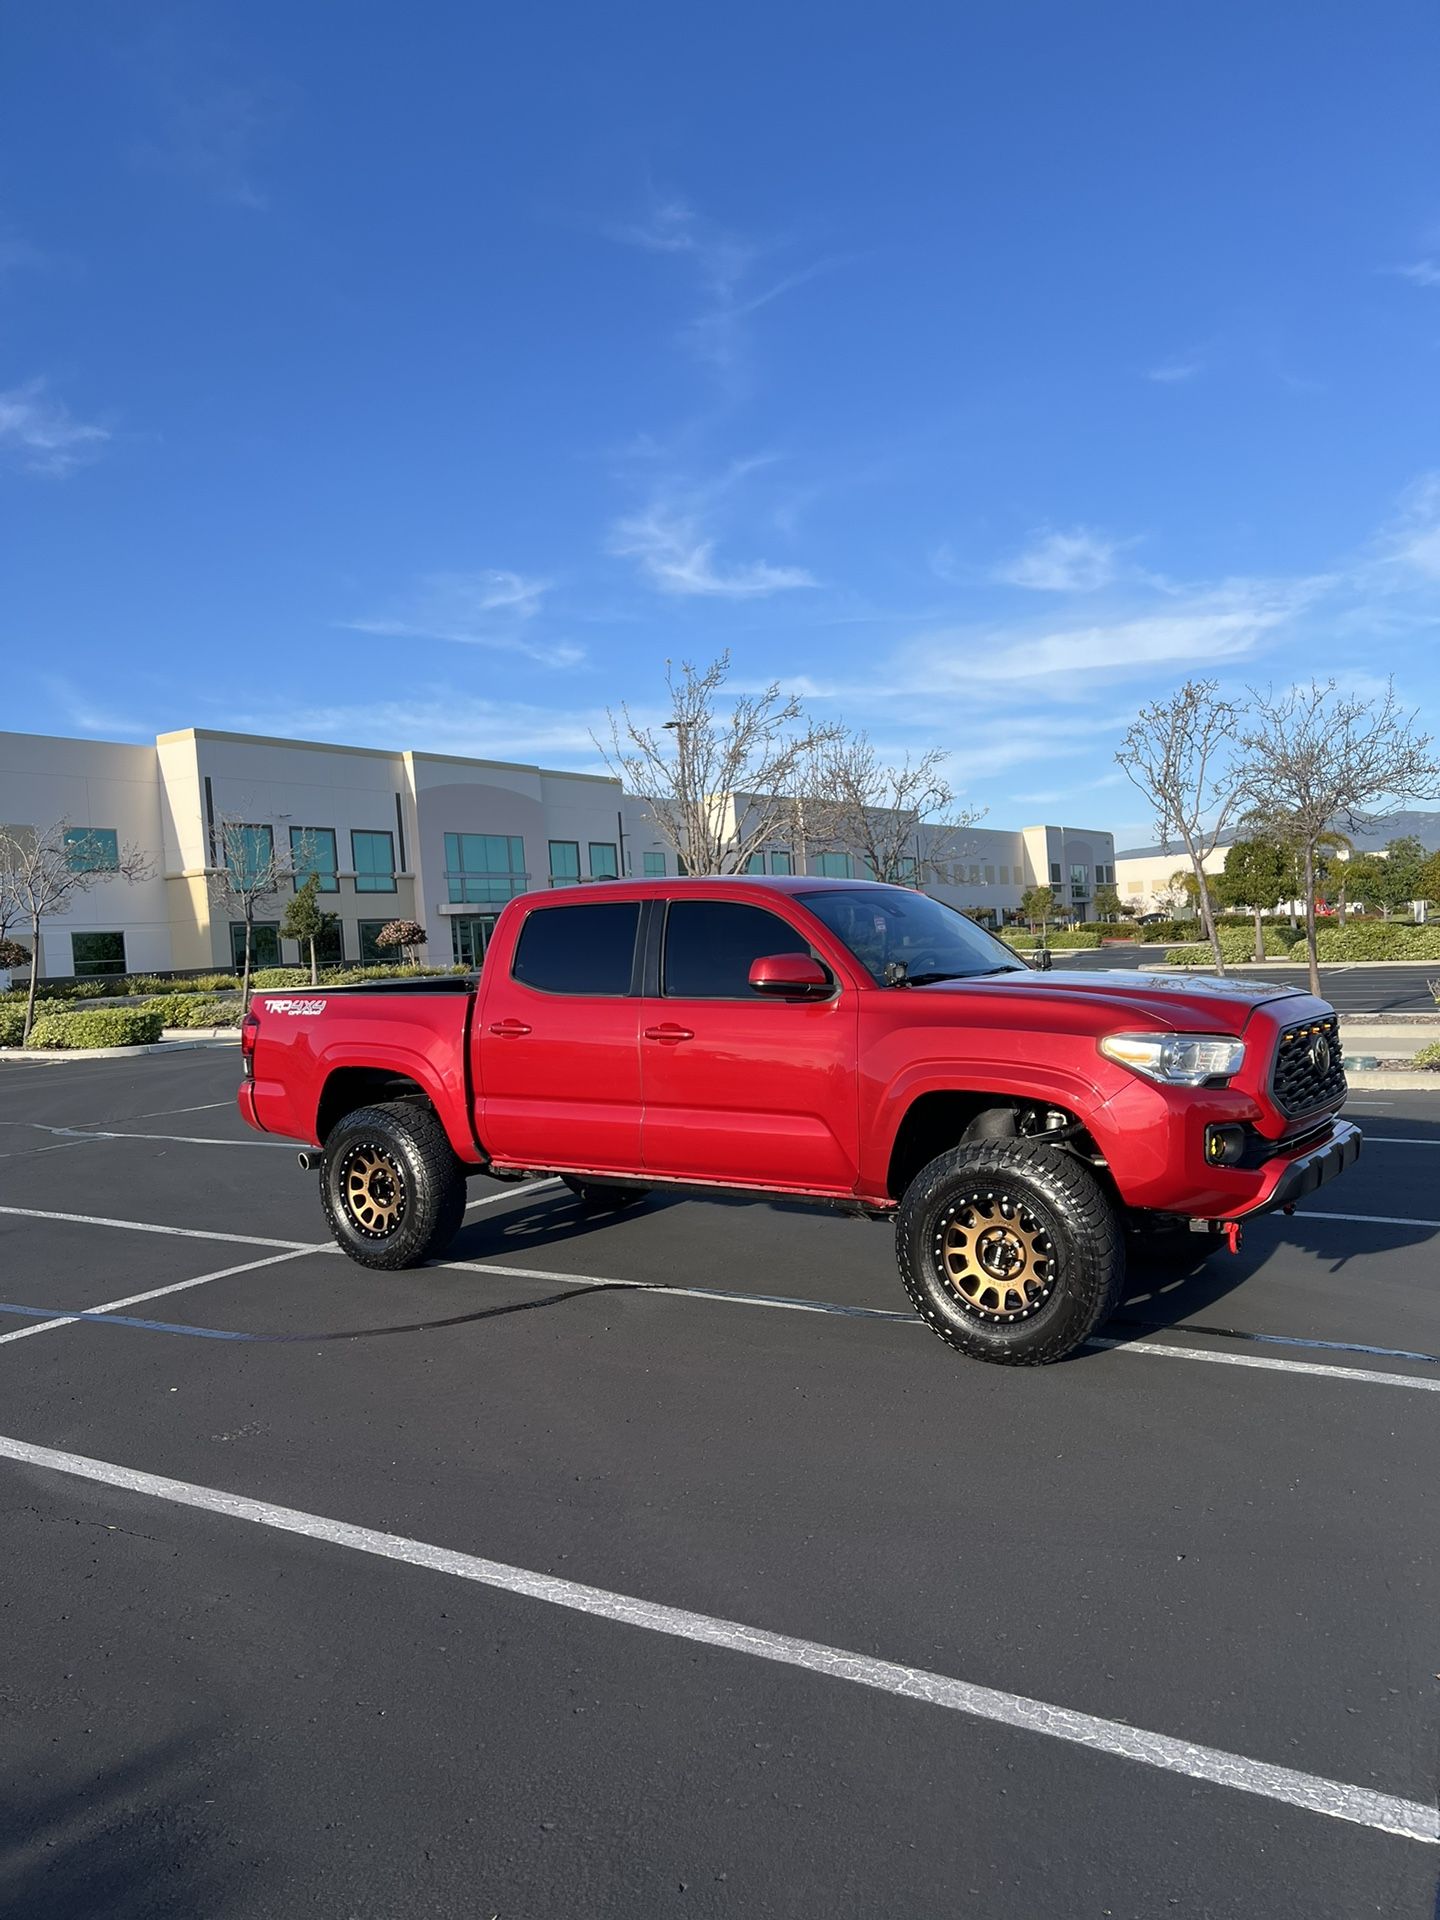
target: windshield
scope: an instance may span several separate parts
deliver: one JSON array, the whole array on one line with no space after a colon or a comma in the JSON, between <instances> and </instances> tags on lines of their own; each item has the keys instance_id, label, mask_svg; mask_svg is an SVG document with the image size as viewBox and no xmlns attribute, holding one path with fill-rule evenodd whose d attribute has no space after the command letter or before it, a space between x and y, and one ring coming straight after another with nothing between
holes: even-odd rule
<instances>
[{"instance_id":1,"label":"windshield","mask_svg":"<svg viewBox=\"0 0 1440 1920\"><path fill-rule=\"evenodd\" d=\"M796 896L848 949L879 985L1026 970L1004 945L958 911L923 894L901 888L824 889Z\"/></svg>"}]
</instances>

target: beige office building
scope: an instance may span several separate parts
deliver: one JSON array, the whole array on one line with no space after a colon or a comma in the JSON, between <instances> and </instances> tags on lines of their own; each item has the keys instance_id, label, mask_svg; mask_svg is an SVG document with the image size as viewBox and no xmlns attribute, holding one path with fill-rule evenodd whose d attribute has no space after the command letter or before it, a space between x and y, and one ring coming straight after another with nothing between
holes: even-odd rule
<instances>
[{"instance_id":1,"label":"beige office building","mask_svg":"<svg viewBox=\"0 0 1440 1920\"><path fill-rule=\"evenodd\" d=\"M374 940L387 921L412 918L427 928L431 964L478 964L500 908L517 893L597 879L674 873L675 865L644 805L609 777L473 758L339 746L190 728L143 745L0 733L0 824L40 830L64 822L100 870L130 844L149 856L150 878L103 877L42 929L41 972L47 976L232 968L243 946L243 927L211 885L224 846L241 830L257 855L320 874L321 902L336 918L327 959L353 963L384 958ZM1085 918L1096 887L1114 879L1114 846L1107 832L1040 825L1022 830L968 829L943 849L947 881L929 890L994 926L1016 917L1025 887L1049 883L1067 912ZM257 965L300 958L278 930L294 882L287 877L261 909L254 943ZM851 853L810 853L810 873L863 877L863 863ZM755 856L753 872L793 872L794 850L776 845ZM916 851L922 872L929 855L929 828L920 828Z\"/></svg>"}]
</instances>

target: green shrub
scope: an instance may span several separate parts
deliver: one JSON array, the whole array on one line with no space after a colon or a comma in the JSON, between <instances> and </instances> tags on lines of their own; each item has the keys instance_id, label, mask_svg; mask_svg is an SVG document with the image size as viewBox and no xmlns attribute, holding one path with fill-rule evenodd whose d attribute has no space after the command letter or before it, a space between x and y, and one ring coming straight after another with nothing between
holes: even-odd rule
<instances>
[{"instance_id":1,"label":"green shrub","mask_svg":"<svg viewBox=\"0 0 1440 1920\"><path fill-rule=\"evenodd\" d=\"M1221 952L1227 964L1253 962L1255 950L1253 922L1248 928L1226 927L1219 929ZM1208 942L1193 942L1184 946L1170 949L1165 956L1166 963L1173 965L1214 965L1214 957ZM1264 952L1267 959L1277 960L1293 958L1289 928L1277 929L1267 925L1264 930Z\"/></svg>"},{"instance_id":2,"label":"green shrub","mask_svg":"<svg viewBox=\"0 0 1440 1920\"><path fill-rule=\"evenodd\" d=\"M25 1013L25 997L23 994L0 1005L0 1045L17 1047L21 1044ZM65 1003L49 997L36 1001L36 1018L63 1015L69 1011Z\"/></svg>"},{"instance_id":3,"label":"green shrub","mask_svg":"<svg viewBox=\"0 0 1440 1920\"><path fill-rule=\"evenodd\" d=\"M1342 928L1327 925L1317 933L1317 952L1322 961L1406 960L1427 961L1440 959L1440 925L1415 926L1409 923L1371 921Z\"/></svg>"},{"instance_id":4,"label":"green shrub","mask_svg":"<svg viewBox=\"0 0 1440 1920\"><path fill-rule=\"evenodd\" d=\"M238 1025L241 1017L240 999L222 1000L208 995L174 994L153 999L145 1003L143 1012L160 1014L164 1028L201 1028Z\"/></svg>"},{"instance_id":5,"label":"green shrub","mask_svg":"<svg viewBox=\"0 0 1440 1920\"><path fill-rule=\"evenodd\" d=\"M368 980L383 980L449 976L457 972L464 973L470 969L422 966L410 967L395 963L388 964L380 963L321 969L319 984L331 986L361 984Z\"/></svg>"},{"instance_id":6,"label":"green shrub","mask_svg":"<svg viewBox=\"0 0 1440 1920\"><path fill-rule=\"evenodd\" d=\"M252 988L269 989L309 984L309 969L282 966L258 970L251 974L250 983Z\"/></svg>"},{"instance_id":7,"label":"green shrub","mask_svg":"<svg viewBox=\"0 0 1440 1920\"><path fill-rule=\"evenodd\" d=\"M150 1044L160 1038L163 1022L160 1015L147 1009L95 1008L80 1012L53 1014L37 1020L32 1030L29 1045L34 1048L71 1050Z\"/></svg>"},{"instance_id":8,"label":"green shrub","mask_svg":"<svg viewBox=\"0 0 1440 1920\"><path fill-rule=\"evenodd\" d=\"M1417 1051L1412 1064L1418 1068L1440 1072L1440 1041L1430 1043Z\"/></svg>"}]
</instances>

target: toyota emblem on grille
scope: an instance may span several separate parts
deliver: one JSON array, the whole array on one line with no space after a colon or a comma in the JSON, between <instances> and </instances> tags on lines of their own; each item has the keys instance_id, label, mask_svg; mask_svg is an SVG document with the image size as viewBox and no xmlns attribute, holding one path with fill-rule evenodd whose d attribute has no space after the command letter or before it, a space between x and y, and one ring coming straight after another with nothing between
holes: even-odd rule
<instances>
[{"instance_id":1,"label":"toyota emblem on grille","mask_svg":"<svg viewBox=\"0 0 1440 1920\"><path fill-rule=\"evenodd\" d=\"M1329 1074L1332 1064L1332 1053L1330 1041L1322 1034L1315 1039L1309 1051L1311 1064L1316 1074L1323 1078Z\"/></svg>"}]
</instances>

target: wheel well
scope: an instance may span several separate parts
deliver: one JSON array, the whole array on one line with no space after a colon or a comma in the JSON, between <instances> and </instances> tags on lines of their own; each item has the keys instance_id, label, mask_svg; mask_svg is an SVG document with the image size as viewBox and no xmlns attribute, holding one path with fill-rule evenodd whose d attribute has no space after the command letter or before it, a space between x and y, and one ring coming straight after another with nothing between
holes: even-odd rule
<instances>
[{"instance_id":1,"label":"wheel well","mask_svg":"<svg viewBox=\"0 0 1440 1920\"><path fill-rule=\"evenodd\" d=\"M892 1148L887 1180L888 1193L898 1201L921 1168L951 1148L985 1138L1044 1138L1075 1151L1088 1160L1099 1158L1095 1145L1076 1117L1066 1109L989 1093L949 1090L920 1095L904 1115ZM1052 1116L1062 1116L1058 1125Z\"/></svg>"},{"instance_id":2,"label":"wheel well","mask_svg":"<svg viewBox=\"0 0 1440 1920\"><path fill-rule=\"evenodd\" d=\"M316 1138L323 1144L329 1133L347 1114L360 1108L383 1102L408 1101L433 1111L433 1104L423 1089L411 1078L376 1068L350 1067L336 1069L328 1078L322 1091L316 1118Z\"/></svg>"}]
</instances>

